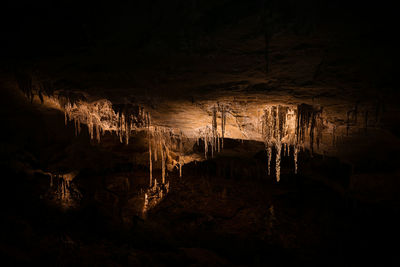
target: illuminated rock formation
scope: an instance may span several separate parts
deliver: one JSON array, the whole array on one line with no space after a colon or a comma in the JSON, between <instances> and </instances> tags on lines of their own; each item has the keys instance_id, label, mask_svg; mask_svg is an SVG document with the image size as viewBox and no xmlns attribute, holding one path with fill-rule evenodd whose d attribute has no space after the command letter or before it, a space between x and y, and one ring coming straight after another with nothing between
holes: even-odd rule
<instances>
[{"instance_id":1,"label":"illuminated rock formation","mask_svg":"<svg viewBox=\"0 0 400 267\"><path fill-rule=\"evenodd\" d=\"M292 107L277 105L268 106L264 109L264 113L261 119L262 123L262 137L265 143L268 160L268 174L270 174L270 164L273 151L275 151L276 175L276 179L279 183L280 177L280 167L282 152L284 156L290 156L290 147L293 147L293 154L295 169L295 173L297 173L297 166L298 152L299 148L305 148L307 139L310 150L313 154L314 141L316 142L318 149L322 136L322 132L324 128L322 117L322 108L315 108L312 106L302 104L296 107Z\"/></svg>"},{"instance_id":2,"label":"illuminated rock formation","mask_svg":"<svg viewBox=\"0 0 400 267\"><path fill-rule=\"evenodd\" d=\"M308 150L311 154L330 151L346 136L352 133L352 129L357 127L361 120L357 120L358 109L352 110L343 116L348 118L345 125L329 121L322 109L321 105L270 103L258 98L251 103L249 96L225 96L209 100L205 100L196 105L184 102L168 102L168 108L158 110L148 105L144 102L116 104L106 99L92 100L87 94L69 93L53 90L52 94L45 94L38 96L42 104L64 111L65 123L73 122L76 136L82 131L82 125L86 125L90 138L95 139L100 143L103 135L107 132L118 136L121 143L129 144L130 138L140 132L146 132L148 145L149 182L148 187L143 194L144 203L143 212L147 211L159 203L169 191L170 183L168 173L176 170L180 178L183 174L182 166L194 160L201 160L216 157L224 148L224 138L261 141L265 144L267 172L271 176L271 168L275 170L274 175L278 183L281 178L281 165L282 157L290 157L293 161L294 173L298 173L299 152ZM68 202L70 183L68 179L60 178L58 194L61 201ZM198 144L204 145L204 158L194 154L193 145L196 140ZM29 79L24 79L20 86L30 97L29 88L30 84ZM368 121L368 110L365 110L365 118L361 126L365 129L372 123ZM169 114L169 110L177 111Z\"/></svg>"}]
</instances>

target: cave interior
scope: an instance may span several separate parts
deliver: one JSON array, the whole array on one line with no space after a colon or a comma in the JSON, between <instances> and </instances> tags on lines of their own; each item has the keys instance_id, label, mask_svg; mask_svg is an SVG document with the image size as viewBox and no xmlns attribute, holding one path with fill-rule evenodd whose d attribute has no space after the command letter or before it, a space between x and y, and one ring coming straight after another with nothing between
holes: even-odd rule
<instances>
[{"instance_id":1,"label":"cave interior","mask_svg":"<svg viewBox=\"0 0 400 267\"><path fill-rule=\"evenodd\" d=\"M394 80L397 45L396 9L388 2L295 0L236 0L70 1L6 1L0 20L0 104L2 135L0 139L1 201L0 255L3 266L29 265L72 266L399 266L400 208L400 95Z\"/></svg>"}]
</instances>

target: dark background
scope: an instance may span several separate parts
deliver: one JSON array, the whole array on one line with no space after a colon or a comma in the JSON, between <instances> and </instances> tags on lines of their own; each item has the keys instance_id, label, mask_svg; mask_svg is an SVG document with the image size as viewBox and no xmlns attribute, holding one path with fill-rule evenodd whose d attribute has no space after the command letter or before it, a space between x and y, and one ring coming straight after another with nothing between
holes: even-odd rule
<instances>
[{"instance_id":1,"label":"dark background","mask_svg":"<svg viewBox=\"0 0 400 267\"><path fill-rule=\"evenodd\" d=\"M290 29L300 34L310 34L319 25L332 25L332 29L341 29L343 35L349 32L353 39L358 39L363 46L369 46L375 49L393 49L397 34L396 21L396 10L390 1L324 1L310 0L296 1L292 0L274 1L255 0L251 1L236 0L198 1L193 0L187 1L131 1L127 3L116 1L10 1L1 4L1 57L27 58L88 51L95 46L101 46L112 49L114 43L121 42L132 48L131 53L138 49L159 43L171 50L180 48L177 41L181 38L195 40L203 38L226 27L232 27L244 17L255 16L260 17L260 30L262 31L266 14L275 31Z\"/></svg>"}]
</instances>

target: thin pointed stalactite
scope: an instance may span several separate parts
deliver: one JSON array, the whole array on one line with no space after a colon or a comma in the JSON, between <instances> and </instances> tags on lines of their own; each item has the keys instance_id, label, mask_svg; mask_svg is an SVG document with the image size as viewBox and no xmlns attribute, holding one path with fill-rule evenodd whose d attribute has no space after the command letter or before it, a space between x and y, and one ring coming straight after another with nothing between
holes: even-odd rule
<instances>
[{"instance_id":1,"label":"thin pointed stalactite","mask_svg":"<svg viewBox=\"0 0 400 267\"><path fill-rule=\"evenodd\" d=\"M165 151L163 147L161 151L161 157L162 155L161 159L162 169L162 184L165 184L165 159L166 161L165 156Z\"/></svg>"},{"instance_id":2,"label":"thin pointed stalactite","mask_svg":"<svg viewBox=\"0 0 400 267\"><path fill-rule=\"evenodd\" d=\"M212 120L212 154L213 156L214 151L217 151L217 141L218 137L217 120L217 110L216 106L214 106L212 112L213 113Z\"/></svg>"},{"instance_id":3,"label":"thin pointed stalactite","mask_svg":"<svg viewBox=\"0 0 400 267\"><path fill-rule=\"evenodd\" d=\"M152 151L151 144L152 140L151 139L152 137L150 129L151 121L150 115L151 114L147 113L147 125L148 139L149 157L149 185L151 188L152 182Z\"/></svg>"},{"instance_id":4,"label":"thin pointed stalactite","mask_svg":"<svg viewBox=\"0 0 400 267\"><path fill-rule=\"evenodd\" d=\"M295 170L295 174L297 174L298 166L298 149L296 145L294 147L294 160Z\"/></svg>"},{"instance_id":5,"label":"thin pointed stalactite","mask_svg":"<svg viewBox=\"0 0 400 267\"><path fill-rule=\"evenodd\" d=\"M223 150L224 147L224 139L225 135L226 119L226 110L225 106L222 106L221 109L221 135L222 133L221 140L221 146Z\"/></svg>"},{"instance_id":6,"label":"thin pointed stalactite","mask_svg":"<svg viewBox=\"0 0 400 267\"><path fill-rule=\"evenodd\" d=\"M181 179L182 175L182 164L183 166L182 160L180 155L179 157L179 176Z\"/></svg>"},{"instance_id":7,"label":"thin pointed stalactite","mask_svg":"<svg viewBox=\"0 0 400 267\"><path fill-rule=\"evenodd\" d=\"M221 148L220 147L220 138L218 132L217 134L217 143L218 153L219 153Z\"/></svg>"},{"instance_id":8,"label":"thin pointed stalactite","mask_svg":"<svg viewBox=\"0 0 400 267\"><path fill-rule=\"evenodd\" d=\"M101 100L90 103L80 100L73 103L64 97L64 102L67 103L63 106L65 115L65 121L72 120L72 119L76 122L74 124L80 134L81 123L86 124L87 125L90 138L94 139L95 136L99 143L101 136L105 134L106 131L115 132L119 138L121 143L129 144L129 140L132 130L144 128L146 127L146 114L143 108L133 105L128 104L120 105L112 105L108 100Z\"/></svg>"},{"instance_id":9,"label":"thin pointed stalactite","mask_svg":"<svg viewBox=\"0 0 400 267\"><path fill-rule=\"evenodd\" d=\"M97 123L96 126L96 138L98 142L99 143L100 143L100 139L101 133L100 134L101 129L99 125Z\"/></svg>"},{"instance_id":10,"label":"thin pointed stalactite","mask_svg":"<svg viewBox=\"0 0 400 267\"><path fill-rule=\"evenodd\" d=\"M204 153L205 159L207 159L209 144L208 146L209 140L208 131L208 127L206 127L203 134L204 149Z\"/></svg>"},{"instance_id":11,"label":"thin pointed stalactite","mask_svg":"<svg viewBox=\"0 0 400 267\"><path fill-rule=\"evenodd\" d=\"M184 163L184 159L183 157L184 151L183 138L183 134L181 130L179 138L179 153L180 151L179 160L179 176L181 179L182 175L182 167Z\"/></svg>"},{"instance_id":12,"label":"thin pointed stalactite","mask_svg":"<svg viewBox=\"0 0 400 267\"><path fill-rule=\"evenodd\" d=\"M271 161L272 153L272 149L269 145L266 149L267 155L267 161L268 161L267 165L268 175L270 175L270 169Z\"/></svg>"}]
</instances>

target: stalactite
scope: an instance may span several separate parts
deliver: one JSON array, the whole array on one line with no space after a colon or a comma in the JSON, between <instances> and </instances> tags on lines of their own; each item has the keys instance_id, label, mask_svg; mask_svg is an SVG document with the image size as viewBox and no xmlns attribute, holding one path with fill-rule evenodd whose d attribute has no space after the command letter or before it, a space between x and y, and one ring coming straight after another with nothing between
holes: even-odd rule
<instances>
[{"instance_id":1,"label":"stalactite","mask_svg":"<svg viewBox=\"0 0 400 267\"><path fill-rule=\"evenodd\" d=\"M182 167L184 163L184 159L183 157L184 151L183 138L183 134L181 130L180 134L179 139L180 137L179 144L179 153L180 151L179 160L179 176L182 177Z\"/></svg>"},{"instance_id":2,"label":"stalactite","mask_svg":"<svg viewBox=\"0 0 400 267\"><path fill-rule=\"evenodd\" d=\"M150 124L150 116L148 116L148 138L149 154L149 184L150 188L152 184L152 152L151 143L151 139Z\"/></svg>"},{"instance_id":3,"label":"stalactite","mask_svg":"<svg viewBox=\"0 0 400 267\"><path fill-rule=\"evenodd\" d=\"M205 159L207 159L208 149L208 140L207 135L208 134L204 133L203 142L204 140L204 147Z\"/></svg>"},{"instance_id":4,"label":"stalactite","mask_svg":"<svg viewBox=\"0 0 400 267\"><path fill-rule=\"evenodd\" d=\"M216 147L217 131L217 109L214 105L212 112L213 113L212 122L212 129L213 141L213 145L214 149Z\"/></svg>"},{"instance_id":5,"label":"stalactite","mask_svg":"<svg viewBox=\"0 0 400 267\"><path fill-rule=\"evenodd\" d=\"M221 109L221 133L222 135L221 146L223 150L224 144L225 131L226 123L226 110L225 106L222 106Z\"/></svg>"},{"instance_id":6,"label":"stalactite","mask_svg":"<svg viewBox=\"0 0 400 267\"><path fill-rule=\"evenodd\" d=\"M322 134L324 127L323 119L322 114L322 107L318 112L316 116L316 125L315 129L316 133L316 139L317 149L319 149L320 145L320 144L322 141Z\"/></svg>"},{"instance_id":7,"label":"stalactite","mask_svg":"<svg viewBox=\"0 0 400 267\"><path fill-rule=\"evenodd\" d=\"M211 142L211 155L212 159L214 156L214 152L215 148L214 144L215 142L214 141L214 137L212 137L211 140L210 144Z\"/></svg>"},{"instance_id":8,"label":"stalactite","mask_svg":"<svg viewBox=\"0 0 400 267\"><path fill-rule=\"evenodd\" d=\"M296 144L294 147L294 160L295 170L295 174L297 174L298 164L298 149Z\"/></svg>"},{"instance_id":9,"label":"stalactite","mask_svg":"<svg viewBox=\"0 0 400 267\"><path fill-rule=\"evenodd\" d=\"M332 146L335 146L336 142L335 143L336 139L336 128L335 124L332 128L331 136L332 140Z\"/></svg>"},{"instance_id":10,"label":"stalactite","mask_svg":"<svg viewBox=\"0 0 400 267\"><path fill-rule=\"evenodd\" d=\"M166 161L165 155L165 151L163 148L161 151L162 158L161 159L162 163L161 161L162 165L162 184L166 183L165 182L165 159Z\"/></svg>"},{"instance_id":11,"label":"stalactite","mask_svg":"<svg viewBox=\"0 0 400 267\"><path fill-rule=\"evenodd\" d=\"M80 120L78 116L77 121L78 134L80 134L81 130Z\"/></svg>"},{"instance_id":12,"label":"stalactite","mask_svg":"<svg viewBox=\"0 0 400 267\"><path fill-rule=\"evenodd\" d=\"M220 151L220 142L219 133L217 136L217 142L218 154Z\"/></svg>"},{"instance_id":13,"label":"stalactite","mask_svg":"<svg viewBox=\"0 0 400 267\"><path fill-rule=\"evenodd\" d=\"M279 141L276 145L277 152L276 155L276 179L278 183L280 180L280 172L281 156L281 144Z\"/></svg>"},{"instance_id":14,"label":"stalactite","mask_svg":"<svg viewBox=\"0 0 400 267\"><path fill-rule=\"evenodd\" d=\"M93 140L94 135L93 130L94 132L94 125L90 122L88 125L88 129L91 141L92 140Z\"/></svg>"},{"instance_id":15,"label":"stalactite","mask_svg":"<svg viewBox=\"0 0 400 267\"><path fill-rule=\"evenodd\" d=\"M100 135L101 137L100 132L100 127L97 123L96 125L96 138L99 144L100 142Z\"/></svg>"},{"instance_id":16,"label":"stalactite","mask_svg":"<svg viewBox=\"0 0 400 267\"><path fill-rule=\"evenodd\" d=\"M129 121L126 121L125 126L126 131L125 136L125 142L127 146L129 144L130 130L130 123L127 122Z\"/></svg>"},{"instance_id":17,"label":"stalactite","mask_svg":"<svg viewBox=\"0 0 400 267\"><path fill-rule=\"evenodd\" d=\"M271 161L272 153L272 149L269 145L267 148L267 152L268 166L268 175L270 175L270 169Z\"/></svg>"}]
</instances>

